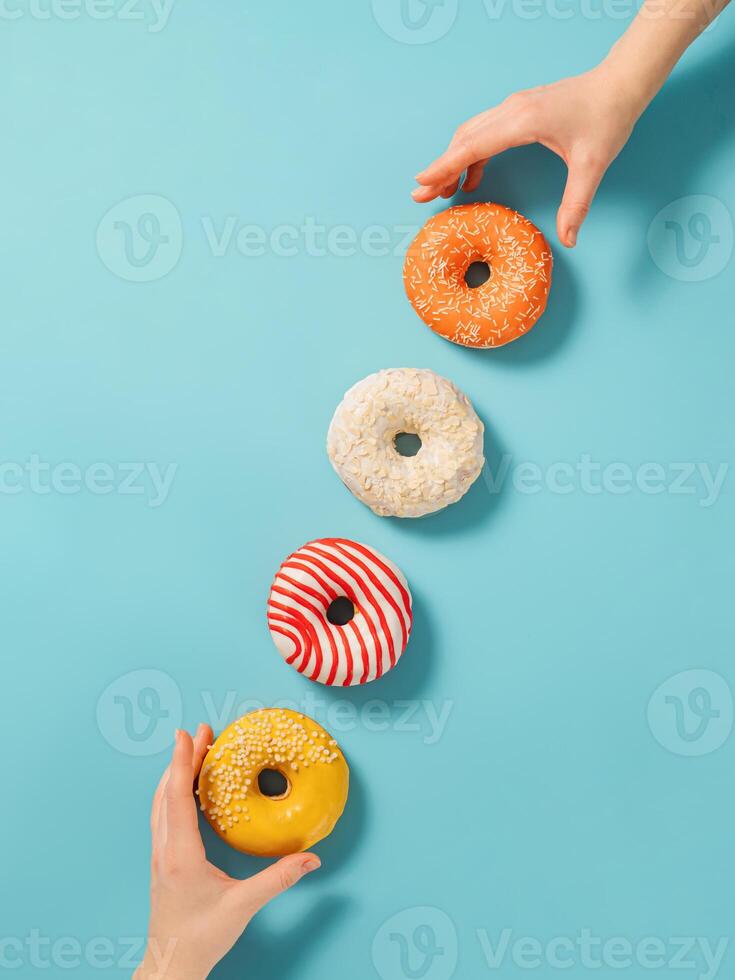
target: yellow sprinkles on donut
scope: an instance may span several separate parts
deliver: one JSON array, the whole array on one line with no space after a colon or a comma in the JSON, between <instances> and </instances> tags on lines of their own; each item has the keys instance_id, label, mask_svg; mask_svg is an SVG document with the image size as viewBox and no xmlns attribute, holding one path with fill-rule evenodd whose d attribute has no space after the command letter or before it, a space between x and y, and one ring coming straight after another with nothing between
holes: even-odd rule
<instances>
[{"instance_id":1,"label":"yellow sprinkles on donut","mask_svg":"<svg viewBox=\"0 0 735 980\"><path fill-rule=\"evenodd\" d=\"M503 346L530 330L545 310L551 281L552 255L545 237L534 224L514 210L494 203L477 203L453 207L429 219L410 246L405 259L403 276L406 293L416 312L432 330L454 343L464 346L484 348ZM486 281L474 288L466 280L468 267L478 263L486 267L490 274Z\"/></svg>"},{"instance_id":2,"label":"yellow sprinkles on donut","mask_svg":"<svg viewBox=\"0 0 735 980\"><path fill-rule=\"evenodd\" d=\"M349 770L339 746L326 730L305 715L286 709L269 708L246 714L233 723L218 737L205 758L199 778L198 794L201 809L217 834L238 850L260 856L279 856L308 849L331 832L343 811L348 794Z\"/></svg>"}]
</instances>

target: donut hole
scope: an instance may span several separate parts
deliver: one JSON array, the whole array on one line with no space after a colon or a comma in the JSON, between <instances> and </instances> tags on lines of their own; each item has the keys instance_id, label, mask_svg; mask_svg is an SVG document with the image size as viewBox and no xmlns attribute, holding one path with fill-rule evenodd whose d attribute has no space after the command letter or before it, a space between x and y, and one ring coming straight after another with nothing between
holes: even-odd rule
<instances>
[{"instance_id":1,"label":"donut hole","mask_svg":"<svg viewBox=\"0 0 735 980\"><path fill-rule=\"evenodd\" d=\"M416 433L408 432L398 432L393 440L396 451L401 457L412 457L417 455L423 445L421 439Z\"/></svg>"},{"instance_id":2,"label":"donut hole","mask_svg":"<svg viewBox=\"0 0 735 980\"><path fill-rule=\"evenodd\" d=\"M464 278L466 285L471 289L477 288L481 286L491 278L492 272L490 265L484 261L473 261L465 271Z\"/></svg>"},{"instance_id":3,"label":"donut hole","mask_svg":"<svg viewBox=\"0 0 735 980\"><path fill-rule=\"evenodd\" d=\"M346 596L341 596L334 599L328 606L326 615L329 622L334 625L341 626L347 625L355 616L355 607L353 602Z\"/></svg>"},{"instance_id":4,"label":"donut hole","mask_svg":"<svg viewBox=\"0 0 735 980\"><path fill-rule=\"evenodd\" d=\"M259 790L262 795L268 798L276 800L283 799L290 793L290 784L288 778L280 770L269 768L264 768L258 774L257 781Z\"/></svg>"}]
</instances>

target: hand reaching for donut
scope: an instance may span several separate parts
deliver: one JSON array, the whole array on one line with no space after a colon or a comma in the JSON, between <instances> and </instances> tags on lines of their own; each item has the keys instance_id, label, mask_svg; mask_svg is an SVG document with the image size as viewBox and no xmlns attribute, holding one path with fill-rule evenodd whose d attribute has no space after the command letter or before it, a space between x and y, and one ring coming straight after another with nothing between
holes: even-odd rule
<instances>
[{"instance_id":1,"label":"hand reaching for donut","mask_svg":"<svg viewBox=\"0 0 735 980\"><path fill-rule=\"evenodd\" d=\"M489 159L506 149L537 142L549 148L567 162L568 178L557 220L558 235L564 246L575 246L578 232L605 171L627 141L637 117L635 109L610 83L602 69L598 68L583 75L512 95L498 106L479 114L459 127L446 151L415 179L422 185L412 193L418 203L428 202L439 196L447 198L456 193L462 173L467 170L462 189L468 192L477 189Z\"/></svg>"},{"instance_id":2,"label":"hand reaching for donut","mask_svg":"<svg viewBox=\"0 0 735 980\"><path fill-rule=\"evenodd\" d=\"M207 861L199 830L193 784L213 737L210 726L200 725L194 741L186 731L177 732L171 764L164 773L154 796L151 815L152 849L151 886L151 908L148 939L144 959L135 974L137 980L203 980L235 943L257 911L308 873L320 866L319 857L310 853L294 854L281 859L247 880L234 880Z\"/></svg>"},{"instance_id":3,"label":"hand reaching for donut","mask_svg":"<svg viewBox=\"0 0 735 980\"><path fill-rule=\"evenodd\" d=\"M729 0L645 0L632 24L599 66L581 75L515 94L499 105L468 120L458 128L447 150L415 178L420 186L413 191L413 199L422 204L440 197L448 198L456 193L463 173L467 172L461 189L471 192L477 188L489 159L509 148L540 142L563 159L568 168L567 182L557 217L557 232L564 246L574 247L579 231L606 170L627 142L634 125L688 46L721 11Z\"/></svg>"}]
</instances>

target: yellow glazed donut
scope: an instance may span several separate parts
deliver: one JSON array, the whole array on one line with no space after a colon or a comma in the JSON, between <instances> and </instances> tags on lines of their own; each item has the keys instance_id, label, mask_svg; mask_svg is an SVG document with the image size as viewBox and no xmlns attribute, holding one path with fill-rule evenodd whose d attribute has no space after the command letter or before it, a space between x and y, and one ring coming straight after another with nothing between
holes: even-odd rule
<instances>
[{"instance_id":1,"label":"yellow glazed donut","mask_svg":"<svg viewBox=\"0 0 735 980\"><path fill-rule=\"evenodd\" d=\"M331 833L344 808L348 796L349 768L337 743L322 727L305 715L287 709L267 708L244 715L224 730L216 740L204 760L199 779L198 793L201 808L217 834L237 850L259 856L279 856L306 850Z\"/></svg>"}]
</instances>

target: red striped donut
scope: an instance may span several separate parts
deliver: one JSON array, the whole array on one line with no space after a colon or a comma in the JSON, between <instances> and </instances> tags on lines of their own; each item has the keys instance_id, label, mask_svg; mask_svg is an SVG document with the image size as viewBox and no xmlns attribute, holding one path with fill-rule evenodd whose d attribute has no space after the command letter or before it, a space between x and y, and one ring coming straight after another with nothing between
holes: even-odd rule
<instances>
[{"instance_id":1,"label":"red striped donut","mask_svg":"<svg viewBox=\"0 0 735 980\"><path fill-rule=\"evenodd\" d=\"M312 541L290 555L281 565L272 584L267 607L268 625L275 645L284 660L310 679L328 685L348 686L366 683L377 678L395 666L406 647L412 626L412 599L405 577L391 561L368 546L344 538L326 538Z\"/></svg>"}]
</instances>

